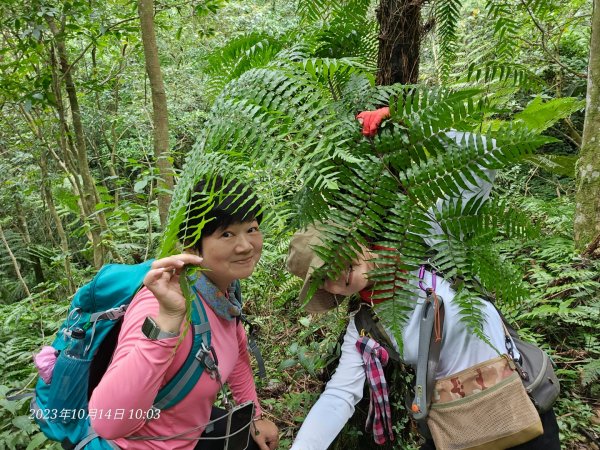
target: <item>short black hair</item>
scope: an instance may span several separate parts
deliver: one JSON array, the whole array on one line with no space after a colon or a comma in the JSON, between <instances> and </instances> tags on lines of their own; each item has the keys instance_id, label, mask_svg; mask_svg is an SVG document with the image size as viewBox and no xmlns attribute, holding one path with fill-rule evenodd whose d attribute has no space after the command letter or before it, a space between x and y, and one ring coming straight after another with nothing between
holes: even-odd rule
<instances>
[{"instance_id":1,"label":"short black hair","mask_svg":"<svg viewBox=\"0 0 600 450\"><path fill-rule=\"evenodd\" d=\"M201 179L195 186L191 193L186 216L179 227L178 238L183 244L185 248L194 248L202 252L202 238L212 235L217 230L226 228L232 224L255 220L260 223L262 219L262 210L257 197L249 187L236 180L224 180L219 174Z\"/></svg>"}]
</instances>

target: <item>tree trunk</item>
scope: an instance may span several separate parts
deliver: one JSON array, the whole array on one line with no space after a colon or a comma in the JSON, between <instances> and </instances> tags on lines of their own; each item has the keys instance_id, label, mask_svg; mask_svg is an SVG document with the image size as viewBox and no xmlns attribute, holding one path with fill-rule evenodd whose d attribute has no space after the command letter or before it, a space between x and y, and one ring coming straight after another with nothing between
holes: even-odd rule
<instances>
[{"instance_id":1,"label":"tree trunk","mask_svg":"<svg viewBox=\"0 0 600 450\"><path fill-rule=\"evenodd\" d=\"M154 143L154 152L161 182L159 183L158 200L159 212L161 223L164 227L166 222L174 184L172 163L168 158L169 145L167 101L159 62L153 15L154 11L153 0L138 0L138 8L141 26L141 32L144 50L146 69L151 88L153 109Z\"/></svg>"},{"instance_id":2,"label":"tree trunk","mask_svg":"<svg viewBox=\"0 0 600 450\"><path fill-rule=\"evenodd\" d=\"M60 240L60 245L64 258L64 262L63 263L70 293L75 293L76 287L72 275L70 253L68 239L61 220L56 209L53 198L48 173L46 152L42 150L42 153L40 157L39 164L41 171L41 194L46 206L46 207L52 218L58 235Z\"/></svg>"},{"instance_id":3,"label":"tree trunk","mask_svg":"<svg viewBox=\"0 0 600 450\"><path fill-rule=\"evenodd\" d=\"M15 204L19 226L19 230L28 251L28 257L32 264L37 285L44 282L45 278L41 262L39 257L31 252L32 242L31 236L29 232L29 229L25 212L22 206L22 202L20 198L20 193L15 192L13 198L16 199Z\"/></svg>"},{"instance_id":4,"label":"tree trunk","mask_svg":"<svg viewBox=\"0 0 600 450\"><path fill-rule=\"evenodd\" d=\"M421 30L421 2L417 0L381 0L377 12L377 17L380 27L378 61L378 70L376 82L379 85L389 85L394 83L411 84L417 83L419 73Z\"/></svg>"},{"instance_id":5,"label":"tree trunk","mask_svg":"<svg viewBox=\"0 0 600 450\"><path fill-rule=\"evenodd\" d=\"M1 224L0 225L0 239L3 243L12 262L17 277L23 287L24 290L28 297L31 295L31 294L25 281L22 276L20 271L20 267L12 251L6 238Z\"/></svg>"},{"instance_id":6,"label":"tree trunk","mask_svg":"<svg viewBox=\"0 0 600 450\"><path fill-rule=\"evenodd\" d=\"M600 235L600 0L594 0L592 20L592 30L588 71L588 80L585 117L580 155L577 165L576 213L574 224L574 236L577 249L582 251ZM600 257L597 250L592 252L586 252L591 256Z\"/></svg>"},{"instance_id":7,"label":"tree trunk","mask_svg":"<svg viewBox=\"0 0 600 450\"><path fill-rule=\"evenodd\" d=\"M83 196L81 184L77 175L76 167L74 161L72 161L70 148L72 143L69 138L69 133L62 104L62 100L59 87L53 86L53 91L56 97L56 110L58 114L60 132L57 138L57 143L63 154L62 158L53 148L51 144L47 139L44 131L38 125L44 121L38 116L35 118L21 107L20 111L31 130L43 145L47 152L46 154L50 154L64 172L77 198L80 219L84 224L87 220L87 214L82 201ZM86 235L90 242L93 242L92 234L86 230ZM53 133L49 133L51 137Z\"/></svg>"},{"instance_id":8,"label":"tree trunk","mask_svg":"<svg viewBox=\"0 0 600 450\"><path fill-rule=\"evenodd\" d=\"M61 75L64 82L71 112L71 118L75 139L75 157L79 174L82 180L82 201L88 221L94 214L97 218L98 226L91 225L91 231L94 260L94 266L99 269L104 262L105 250L102 240L102 232L107 229L106 220L103 213L95 211L95 207L100 201L89 166L83 126L76 88L71 73L71 67L68 61L66 46L64 40L64 34L56 25L53 18L48 16L46 20L53 35L58 56Z\"/></svg>"}]
</instances>

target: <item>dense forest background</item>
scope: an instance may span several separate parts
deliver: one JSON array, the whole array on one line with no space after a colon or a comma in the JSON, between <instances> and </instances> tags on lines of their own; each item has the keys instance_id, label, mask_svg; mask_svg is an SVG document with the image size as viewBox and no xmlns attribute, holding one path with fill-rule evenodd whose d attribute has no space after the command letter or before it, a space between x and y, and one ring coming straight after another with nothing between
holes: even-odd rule
<instances>
[{"instance_id":1,"label":"dense forest background","mask_svg":"<svg viewBox=\"0 0 600 450\"><path fill-rule=\"evenodd\" d=\"M338 192L375 192L380 157L396 168L403 182L426 200L455 189L457 177L449 171L475 155L469 142L435 158L436 148L423 144L435 130L468 130L493 137L501 149L488 164L498 170L492 204L501 218L471 226L460 210L460 236L473 232L470 245L440 249L441 254L466 256L446 265L459 271L471 268L495 289L502 311L520 327L520 334L545 348L556 362L563 392L556 406L564 449L600 448L600 343L597 329L600 313L600 3L577 0L459 0L235 1L64 0L54 1L4 0L0 5L0 322L0 448L61 448L45 439L28 417L28 400L7 401L7 390L32 385L36 379L30 357L40 346L51 342L77 287L88 281L104 262L135 263L170 251L170 233L187 184L210 167L239 174L252 183L266 206L264 253L257 273L243 283L246 313L256 325L269 376L257 382L266 413L281 426L281 448L288 448L304 416L319 394L328 365L336 357L338 337L347 319L343 308L314 318L303 313L296 298L301 282L284 271L290 233L300 225L323 218L325 210L336 210L333 220L341 220L359 204L345 204ZM354 114L392 103L392 118L374 141L361 137ZM400 436L395 448L415 448L418 437L405 417L395 423ZM356 448L361 426L347 425L335 448ZM396 153L399 141L417 155L418 164L408 167ZM407 221L400 211L390 217L389 228L398 232ZM383 222L375 212L367 226L377 229ZM366 172L357 185L355 166ZM383 194L376 192L382 209L387 208ZM504 265L494 266L490 254Z\"/></svg>"}]
</instances>

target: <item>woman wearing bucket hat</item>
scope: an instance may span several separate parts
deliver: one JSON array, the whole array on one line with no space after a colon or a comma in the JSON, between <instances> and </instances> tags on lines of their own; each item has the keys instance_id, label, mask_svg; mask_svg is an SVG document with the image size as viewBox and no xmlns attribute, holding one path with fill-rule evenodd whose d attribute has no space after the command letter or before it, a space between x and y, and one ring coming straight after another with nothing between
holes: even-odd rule
<instances>
[{"instance_id":1,"label":"woman wearing bucket hat","mask_svg":"<svg viewBox=\"0 0 600 450\"><path fill-rule=\"evenodd\" d=\"M369 280L368 273L376 268L373 262L374 256L369 249L363 248L349 267L336 280L325 280L312 297L306 298L314 271L322 266L323 262L312 248L321 245L322 236L317 227L310 227L296 233L291 240L287 263L290 272L304 279L300 300L304 302L306 311L313 313L326 312L338 306L346 297L357 296L360 300L359 306L350 313L350 319L344 336L338 367L319 398L304 421L291 450L326 450L353 414L355 405L362 399L365 381L373 385L369 377L374 374L360 349L367 342L357 326L358 316L366 310L370 313L374 313L371 307L375 303L373 285ZM385 316L378 319L387 339L381 343L388 353L380 360L392 358L395 353L403 362L415 366L418 360L419 344L418 338L422 309L427 296L422 287L434 287L437 295L445 300L441 349L435 379L450 379L455 375L481 363L498 358L498 349L505 349L506 337L502 321L495 307L489 302L482 302L483 332L488 337L488 343L470 332L461 320L461 314L452 300L455 294L452 283L427 270L421 270L413 284L415 296L414 308L402 325L403 348L400 350ZM543 448L547 450L560 449L556 419L552 410L540 415L544 434L529 430L536 436L511 447L519 450ZM374 408L371 426L376 442L383 443L387 439L393 439L389 409L389 404L380 409ZM421 450L431 450L436 448L433 440L427 439ZM385 388L376 398L387 402L387 393ZM377 344L371 343L375 350L381 351ZM485 415L486 411L481 410L477 414ZM510 448L506 447L481 447L486 448ZM375 371L375 380L380 375ZM373 390L371 396L373 404Z\"/></svg>"},{"instance_id":2,"label":"woman wearing bucket hat","mask_svg":"<svg viewBox=\"0 0 600 450\"><path fill-rule=\"evenodd\" d=\"M503 324L502 319L493 304L485 301L481 303L482 329L487 341L469 331L462 320L458 306L452 300L456 294L451 281L443 278L424 266L410 278L415 301L404 322L400 324L403 346L399 347L391 330L396 324L386 323L387 317L377 317L372 306L379 301L367 274L376 268L372 251L389 249L362 247L346 270L335 279L323 279L313 296L308 298L314 274L324 263L314 249L322 244L323 237L318 225L297 232L291 240L287 263L288 270L305 280L299 296L307 312L314 313L324 312L336 307L347 297L353 297L358 306L351 309L349 322L343 340L338 367L304 421L291 450L324 450L330 445L353 414L356 404L362 399L366 380L372 394L366 429L373 432L375 442L380 444L393 439L388 387L381 369L388 359L397 357L414 367L419 363L419 333L426 306L431 297L443 299L442 314L434 319L434 333L440 342L438 347L439 357L434 377L437 381L433 390L433 402L448 405L450 400L461 402L491 386L490 392L503 384L512 371L506 368L509 363L508 358L498 358L510 344L513 349L513 357L518 360L519 355ZM465 430L475 430L475 436L469 437L462 430L452 430L448 433L434 433L435 441L428 437L420 450L455 448L502 449L506 448L560 450L557 422L552 409L540 415L528 404L529 414L515 419L517 428L522 425L521 430L514 435L514 440L502 438L495 444L468 445L457 442L478 442L478 427L485 428L485 417L495 418L496 414L483 403L478 403ZM386 107L377 111L361 113L358 117L363 127L363 135L372 136L381 122L390 112ZM488 197L492 184L479 180L479 184L463 194L463 200L475 196ZM511 403L508 399L504 405L500 401L500 416L512 414ZM372 333L364 333L365 316L371 317ZM413 403L411 409L418 414L419 406ZM455 442L446 440L455 432ZM436 225L432 224L432 235L436 235ZM431 238L427 242L432 246L436 241ZM378 336L379 343L368 335ZM523 392L521 380L517 382ZM525 402L530 403L525 394Z\"/></svg>"}]
</instances>

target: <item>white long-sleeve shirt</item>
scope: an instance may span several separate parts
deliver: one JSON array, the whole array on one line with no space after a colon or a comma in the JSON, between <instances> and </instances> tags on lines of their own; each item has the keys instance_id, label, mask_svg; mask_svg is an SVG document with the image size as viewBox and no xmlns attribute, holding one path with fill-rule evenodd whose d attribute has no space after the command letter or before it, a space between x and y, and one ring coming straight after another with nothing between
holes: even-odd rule
<instances>
[{"instance_id":1,"label":"white long-sleeve shirt","mask_svg":"<svg viewBox=\"0 0 600 450\"><path fill-rule=\"evenodd\" d=\"M330 381L304 421L291 450L326 450L353 414L355 405L362 399L365 376L362 359L355 345L360 336L352 317L344 337L339 364ZM444 299L445 316L443 332L443 342L437 372L436 379L448 376L481 362L497 357L499 353L506 352L504 332L501 319L493 305L486 301L482 301L483 325L483 332L489 339L490 345L468 331L466 326L461 320L458 307L452 300L455 294L447 281L437 277L436 293ZM422 306L425 300L425 293L415 285L415 307L403 326L403 346L402 359L413 366L417 364L419 327ZM425 271L424 284L431 287L432 274ZM393 335L388 331L391 340L398 351ZM385 325L385 318L380 318L381 322Z\"/></svg>"}]
</instances>

